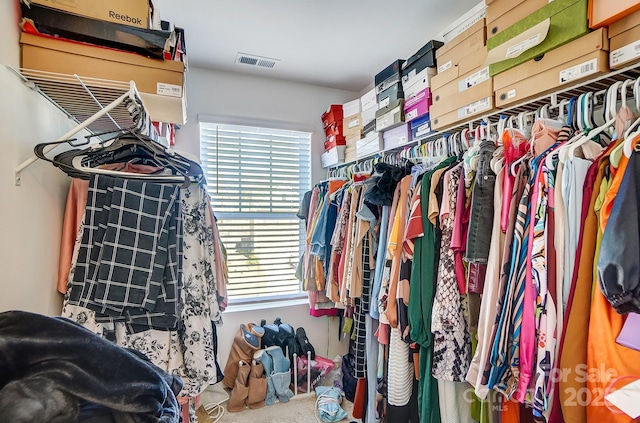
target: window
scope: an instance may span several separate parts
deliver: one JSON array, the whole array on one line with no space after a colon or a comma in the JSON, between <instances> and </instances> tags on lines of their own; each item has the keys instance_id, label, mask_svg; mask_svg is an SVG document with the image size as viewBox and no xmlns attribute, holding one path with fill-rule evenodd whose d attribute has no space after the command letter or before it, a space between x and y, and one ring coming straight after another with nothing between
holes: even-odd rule
<instances>
[{"instance_id":1,"label":"window","mask_svg":"<svg viewBox=\"0 0 640 423\"><path fill-rule=\"evenodd\" d=\"M304 248L305 230L304 223L296 216L302 196L310 187L310 133L286 130L223 124L200 123L201 158L222 240L227 249L229 273L228 293L230 301L246 300L258 297L269 297L300 293L302 286L294 274Z\"/></svg>"}]
</instances>

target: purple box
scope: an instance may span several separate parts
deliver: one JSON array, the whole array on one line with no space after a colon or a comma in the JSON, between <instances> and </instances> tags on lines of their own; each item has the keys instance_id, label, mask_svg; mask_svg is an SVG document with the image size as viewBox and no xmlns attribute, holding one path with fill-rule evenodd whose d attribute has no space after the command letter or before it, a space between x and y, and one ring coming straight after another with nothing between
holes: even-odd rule
<instances>
[{"instance_id":1,"label":"purple box","mask_svg":"<svg viewBox=\"0 0 640 423\"><path fill-rule=\"evenodd\" d=\"M403 145L411 141L411 133L410 128L408 123L404 123L399 126L395 127L394 128L383 132L383 141L384 149L388 149Z\"/></svg>"},{"instance_id":2,"label":"purple box","mask_svg":"<svg viewBox=\"0 0 640 423\"><path fill-rule=\"evenodd\" d=\"M430 88L426 88L415 95L415 96L405 100L404 110L405 112L405 121L409 122L414 119L427 114L432 103L432 96Z\"/></svg>"}]
</instances>

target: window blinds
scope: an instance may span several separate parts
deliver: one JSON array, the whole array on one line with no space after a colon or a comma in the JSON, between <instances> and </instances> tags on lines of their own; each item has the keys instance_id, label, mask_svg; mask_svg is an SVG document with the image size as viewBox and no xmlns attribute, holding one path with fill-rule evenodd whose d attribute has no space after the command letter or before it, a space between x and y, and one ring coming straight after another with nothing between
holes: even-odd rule
<instances>
[{"instance_id":1,"label":"window blinds","mask_svg":"<svg viewBox=\"0 0 640 423\"><path fill-rule=\"evenodd\" d=\"M310 133L236 125L201 123L200 129L201 149L201 158L220 231L220 236L227 249L229 272L228 294L231 300L300 293L300 283L295 276L296 267L303 250L305 232L303 222L296 216L302 196L310 187Z\"/></svg>"}]
</instances>

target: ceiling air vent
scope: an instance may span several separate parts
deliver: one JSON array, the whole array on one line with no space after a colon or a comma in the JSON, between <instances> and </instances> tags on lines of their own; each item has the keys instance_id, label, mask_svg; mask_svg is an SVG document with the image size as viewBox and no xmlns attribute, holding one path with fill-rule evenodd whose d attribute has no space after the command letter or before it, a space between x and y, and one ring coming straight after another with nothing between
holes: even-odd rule
<instances>
[{"instance_id":1,"label":"ceiling air vent","mask_svg":"<svg viewBox=\"0 0 640 423\"><path fill-rule=\"evenodd\" d=\"M260 67L269 68L274 68L279 61L278 59L274 59L252 55L242 53L238 53L236 59L236 63L241 64Z\"/></svg>"}]
</instances>

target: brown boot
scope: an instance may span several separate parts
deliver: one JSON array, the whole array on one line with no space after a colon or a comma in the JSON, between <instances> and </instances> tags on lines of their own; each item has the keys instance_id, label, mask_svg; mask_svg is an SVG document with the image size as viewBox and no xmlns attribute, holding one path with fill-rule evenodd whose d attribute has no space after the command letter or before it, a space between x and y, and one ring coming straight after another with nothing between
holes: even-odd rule
<instances>
[{"instance_id":1,"label":"brown boot","mask_svg":"<svg viewBox=\"0 0 640 423\"><path fill-rule=\"evenodd\" d=\"M239 365L236 380L228 402L227 409L230 412L239 412L245 410L246 402L249 392L248 382L251 369L249 365L244 362L240 362Z\"/></svg>"},{"instance_id":2,"label":"brown boot","mask_svg":"<svg viewBox=\"0 0 640 423\"><path fill-rule=\"evenodd\" d=\"M235 384L235 380L238 373L238 362L243 361L246 363L250 363L255 351L260 349L261 341L261 336L255 332L251 330L248 326L243 324L240 327L234 339L224 371L224 375L223 384L229 388L233 388Z\"/></svg>"},{"instance_id":3,"label":"brown boot","mask_svg":"<svg viewBox=\"0 0 640 423\"><path fill-rule=\"evenodd\" d=\"M265 406L265 402L267 386L267 380L264 371L263 365L258 361L254 360L252 364L249 376L249 390L246 403L249 408L253 409L257 409Z\"/></svg>"}]
</instances>

